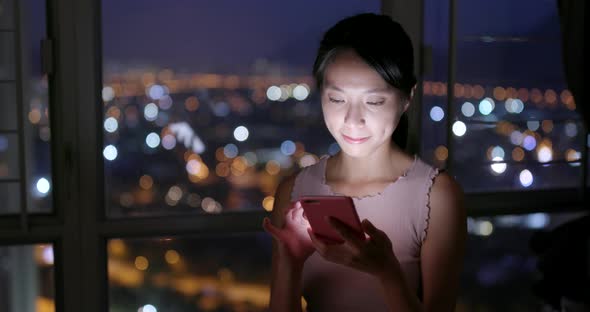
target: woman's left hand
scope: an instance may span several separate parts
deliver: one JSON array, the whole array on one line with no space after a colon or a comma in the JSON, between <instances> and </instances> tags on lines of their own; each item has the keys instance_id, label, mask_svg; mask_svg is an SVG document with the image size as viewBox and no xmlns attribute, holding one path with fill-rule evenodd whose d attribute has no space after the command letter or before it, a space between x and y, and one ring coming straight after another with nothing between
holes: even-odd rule
<instances>
[{"instance_id":1,"label":"woman's left hand","mask_svg":"<svg viewBox=\"0 0 590 312\"><path fill-rule=\"evenodd\" d=\"M326 243L321 240L308 228L308 232L315 248L322 257L329 261L347 266L373 275L379 278L391 278L390 274L399 274L399 263L393 251L392 244L389 238L383 231L378 229L367 219L363 220L361 224L364 231L369 237L364 240L358 238L353 229L344 223L334 218L330 217L328 220L330 224L340 235L343 239L345 243L337 244L332 244Z\"/></svg>"}]
</instances>

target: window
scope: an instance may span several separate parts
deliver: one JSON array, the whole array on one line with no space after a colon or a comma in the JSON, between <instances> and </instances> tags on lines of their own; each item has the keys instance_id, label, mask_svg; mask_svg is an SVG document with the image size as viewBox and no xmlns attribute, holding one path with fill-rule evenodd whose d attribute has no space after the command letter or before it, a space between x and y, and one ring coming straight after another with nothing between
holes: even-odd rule
<instances>
[{"instance_id":1,"label":"window","mask_svg":"<svg viewBox=\"0 0 590 312\"><path fill-rule=\"evenodd\" d=\"M579 218L580 213L568 213L569 208L582 209L582 203L571 204L582 185L581 152L586 143L581 117L575 110L575 102L565 83L561 54L559 19L555 1L426 1L424 5L424 42L428 47L423 86L422 127L421 145L422 157L435 165L448 168L465 189L470 217L468 221L469 235L457 309L464 310L531 311L545 309L548 302L534 293L535 284L544 277L539 269L539 257L532 252L531 239L539 230L549 230L571 219ZM452 95L447 91L450 80ZM563 193L566 188L574 192Z\"/></svg>"},{"instance_id":2,"label":"window","mask_svg":"<svg viewBox=\"0 0 590 312\"><path fill-rule=\"evenodd\" d=\"M107 211L109 216L115 217L255 211L271 210L274 191L281 178L304 166L315 163L321 155L337 152L338 146L325 128L311 71L319 40L327 28L341 18L361 12L380 12L380 1L365 1L327 2L301 1L288 5L259 1L244 3L229 1L148 1L141 4L104 0L102 4L104 147Z\"/></svg>"},{"instance_id":3,"label":"window","mask_svg":"<svg viewBox=\"0 0 590 312\"><path fill-rule=\"evenodd\" d=\"M432 62L424 82L423 133L433 134L423 136L422 147L423 157L440 166L448 166L468 193L579 188L582 182L581 152L587 142L580 115L575 110L575 102L565 83L561 52L559 19L554 1L487 2L483 1L425 1L425 43L432 48ZM448 100L449 76L453 78L452 101ZM456 3L454 16L448 17L449 3ZM453 42L449 43L449 23L453 24ZM454 54L449 53L449 47L453 47ZM448 63L453 65L450 74Z\"/></svg>"},{"instance_id":4,"label":"window","mask_svg":"<svg viewBox=\"0 0 590 312\"><path fill-rule=\"evenodd\" d=\"M18 7L11 1L0 1L0 15L2 19L0 26L0 100L2 104L0 108L0 201L7 204L0 206L0 215L21 213L21 204L31 213L47 213L52 211L51 196L51 172L48 81L45 70L42 66L41 41L46 38L47 27L45 1L39 0L20 1Z\"/></svg>"},{"instance_id":5,"label":"window","mask_svg":"<svg viewBox=\"0 0 590 312\"><path fill-rule=\"evenodd\" d=\"M339 149L323 126L310 70L321 31L342 17L364 11L397 14L396 19L420 23L433 56L423 86L422 158L452 170L472 195L485 195L492 210L481 209L479 201L470 223L470 252L459 305L465 307L508 307L502 301L492 304L478 297L481 292L499 293L482 284L477 268L496 270L506 262L525 274L502 273L516 283L530 283L531 256L524 250L527 238L541 223L548 228L560 215L535 214L504 218L484 215L561 208L563 193L541 206L532 205L536 190L571 190L582 173L577 154L586 143L563 80L552 66L547 72L511 71L522 63L506 59L509 68L485 66L479 57L497 65L497 56L534 52L559 64L558 55L544 37L557 41L555 12L543 1L529 18L547 18L552 24L529 36L514 25L506 28L517 33L504 33L495 28L475 27L487 17L473 18L473 10L512 12L501 4L459 3L454 17L456 49L448 52L448 2L424 1L424 25L418 17L422 14L394 7L405 1L302 1L284 7L283 3L226 1L150 0L137 3L104 0L20 1L0 0L0 249L0 289L0 304L5 311L186 311L222 309L259 311L268 294L270 242L259 226L273 200L272 193L282 177ZM521 210L498 205L498 192L516 189L528 192L514 192L526 206ZM463 121L468 132L461 138L452 134L452 122ZM529 170L534 181L528 188L520 184L520 171ZM467 100L473 103L474 116L466 117L461 109ZM530 152L524 144L526 134L536 141ZM479 107L490 109L485 97L493 99L493 111L482 114ZM523 149L523 161L514 160L514 149ZM523 297L521 307L535 305L531 297ZM448 101L446 85L454 84L452 101ZM453 73L449 76L448 59L456 60ZM496 244L508 248L513 260L503 260L507 252ZM520 97L521 88L527 90L529 102ZM28 274L26 279L14 279L18 271ZM514 142L504 129L514 129ZM550 143L551 154L539 147ZM547 180L548 174L556 174L559 179ZM423 2L409 1L414 8Z\"/></svg>"},{"instance_id":6,"label":"window","mask_svg":"<svg viewBox=\"0 0 590 312\"><path fill-rule=\"evenodd\" d=\"M37 244L39 245L0 246L0 291L0 308L4 311L10 312L25 311L55 311L54 296L55 298L54 270L53 266L54 258L52 245L48 244Z\"/></svg>"},{"instance_id":7,"label":"window","mask_svg":"<svg viewBox=\"0 0 590 312\"><path fill-rule=\"evenodd\" d=\"M153 216L195 216L207 224L207 230L195 224L193 234L167 237L146 225L140 239L113 236L108 242L109 309L116 310L176 309L180 311L214 311L229 310L264 311L269 298L270 238L260 228L262 213L272 208L274 191L282 178L300 168L315 163L321 155L335 152L339 149L325 128L311 71L319 40L327 28L341 18L361 12L379 12L381 3L377 1L316 2L308 1L292 3L286 11L281 3L258 1L242 4L232 1L205 2L183 1L148 1L141 4L102 0L103 83L102 92L103 117L102 122L106 215L117 223L135 223L124 219L134 219L160 226ZM211 224L215 220L228 220L216 226ZM315 22L301 22L304 15Z\"/></svg>"},{"instance_id":8,"label":"window","mask_svg":"<svg viewBox=\"0 0 590 312\"><path fill-rule=\"evenodd\" d=\"M262 233L235 233L231 234L206 234L198 236L166 237L143 239L113 239L108 242L109 262L109 310L116 311L145 309L151 306L156 310L195 311L266 311L270 294L270 274L271 260L270 237Z\"/></svg>"}]
</instances>

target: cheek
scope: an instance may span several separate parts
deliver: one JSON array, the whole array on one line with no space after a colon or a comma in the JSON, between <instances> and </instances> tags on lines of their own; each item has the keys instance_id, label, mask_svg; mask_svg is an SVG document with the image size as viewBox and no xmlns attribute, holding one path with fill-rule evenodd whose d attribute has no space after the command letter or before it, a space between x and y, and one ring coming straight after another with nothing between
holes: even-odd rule
<instances>
[{"instance_id":1,"label":"cheek","mask_svg":"<svg viewBox=\"0 0 590 312\"><path fill-rule=\"evenodd\" d=\"M331 129L338 126L339 121L344 117L340 117L340 113L339 111L335 109L333 105L322 105L322 109L324 120L329 129Z\"/></svg>"}]
</instances>

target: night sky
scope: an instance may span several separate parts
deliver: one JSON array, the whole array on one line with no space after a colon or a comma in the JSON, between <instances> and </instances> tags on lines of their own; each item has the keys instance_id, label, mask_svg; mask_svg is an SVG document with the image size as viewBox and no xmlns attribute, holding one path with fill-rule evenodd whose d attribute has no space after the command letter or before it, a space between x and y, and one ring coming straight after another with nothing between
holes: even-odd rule
<instances>
[{"instance_id":1,"label":"night sky","mask_svg":"<svg viewBox=\"0 0 590 312\"><path fill-rule=\"evenodd\" d=\"M104 64L120 64L121 68L149 65L171 68L180 72L206 72L226 74L251 74L257 59L263 58L275 64L280 64L281 74L294 75L309 74L320 38L324 31L343 17L362 12L380 12L380 0L280 1L261 0L251 1L225 0L216 1L162 0L128 1L102 0ZM474 1L459 1L457 11L458 57L457 80L473 83L495 83L499 81L517 86L548 87L563 83L558 15L555 0L524 0L511 3L478 0ZM427 79L446 80L446 63L438 60L445 60L447 51L448 0L425 0L425 44L432 45L435 63L434 71L425 75ZM503 42L487 43L480 39L484 36L494 37ZM525 42L510 42L514 38L519 39L526 38Z\"/></svg>"}]
</instances>

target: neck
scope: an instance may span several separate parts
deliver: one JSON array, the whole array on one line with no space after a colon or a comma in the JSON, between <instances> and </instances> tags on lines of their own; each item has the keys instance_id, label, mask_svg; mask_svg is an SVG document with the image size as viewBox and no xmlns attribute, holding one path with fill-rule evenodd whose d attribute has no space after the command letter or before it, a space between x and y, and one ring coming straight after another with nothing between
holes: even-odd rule
<instances>
[{"instance_id":1,"label":"neck","mask_svg":"<svg viewBox=\"0 0 590 312\"><path fill-rule=\"evenodd\" d=\"M327 179L332 181L353 182L357 183L361 182L388 181L403 174L412 163L413 159L395 146L385 146L385 147L370 154L364 157L353 157L346 154L341 151L330 160L329 167L327 171Z\"/></svg>"}]
</instances>

